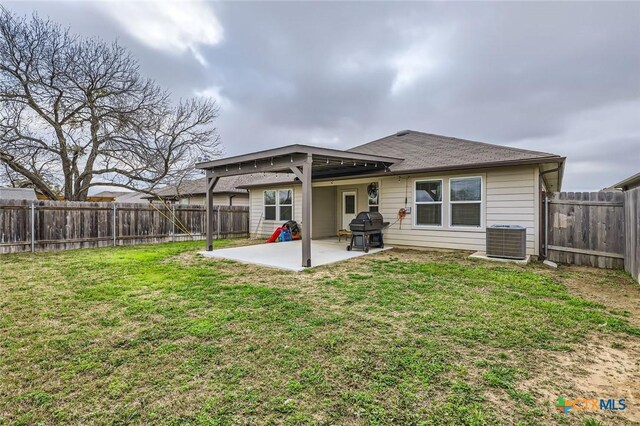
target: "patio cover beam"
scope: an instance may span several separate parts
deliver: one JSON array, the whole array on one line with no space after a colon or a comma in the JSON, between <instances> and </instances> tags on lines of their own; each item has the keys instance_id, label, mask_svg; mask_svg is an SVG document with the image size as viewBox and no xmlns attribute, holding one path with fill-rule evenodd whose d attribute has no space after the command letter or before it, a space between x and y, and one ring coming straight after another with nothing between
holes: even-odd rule
<instances>
[{"instance_id":1,"label":"patio cover beam","mask_svg":"<svg viewBox=\"0 0 640 426\"><path fill-rule=\"evenodd\" d=\"M257 173L282 172L289 172L291 167L301 166L306 162L307 154L293 154L287 157L269 158L264 158L259 162L257 160L252 163L231 163L206 170L208 175L220 177L241 175Z\"/></svg>"},{"instance_id":2,"label":"patio cover beam","mask_svg":"<svg viewBox=\"0 0 640 426\"><path fill-rule=\"evenodd\" d=\"M195 168L202 169L213 170L217 174L220 167L225 168L226 166L241 165L251 166L257 162L260 163L279 157L287 157L301 154L306 157L307 153L319 158L326 158L341 159L365 162L376 162L392 164L403 160L398 158L359 153L341 150L322 148L306 145L296 144L278 148L272 149L210 161L198 163Z\"/></svg>"}]
</instances>

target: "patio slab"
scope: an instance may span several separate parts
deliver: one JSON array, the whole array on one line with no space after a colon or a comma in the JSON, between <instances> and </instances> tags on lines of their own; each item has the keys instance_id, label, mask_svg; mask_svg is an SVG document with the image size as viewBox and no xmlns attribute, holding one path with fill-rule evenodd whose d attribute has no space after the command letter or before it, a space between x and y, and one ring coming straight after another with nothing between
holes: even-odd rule
<instances>
[{"instance_id":1,"label":"patio slab","mask_svg":"<svg viewBox=\"0 0 640 426\"><path fill-rule=\"evenodd\" d=\"M298 272L303 270L302 263L301 240L282 243L261 244L199 252L205 257L225 259L252 264ZM312 267L334 263L390 249L392 247L378 248L371 248L368 254L360 250L352 251L346 251L347 243L333 240L311 240L311 253Z\"/></svg>"}]
</instances>

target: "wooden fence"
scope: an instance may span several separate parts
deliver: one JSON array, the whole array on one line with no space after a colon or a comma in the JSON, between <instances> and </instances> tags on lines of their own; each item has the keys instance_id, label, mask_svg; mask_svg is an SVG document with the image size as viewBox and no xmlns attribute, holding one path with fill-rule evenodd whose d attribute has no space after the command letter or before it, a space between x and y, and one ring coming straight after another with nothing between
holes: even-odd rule
<instances>
[{"instance_id":1,"label":"wooden fence","mask_svg":"<svg viewBox=\"0 0 640 426\"><path fill-rule=\"evenodd\" d=\"M547 194L549 199L548 214L548 260L560 263L592 266L602 268L623 268L625 256L625 197L623 193L614 191L602 191L598 192L564 192Z\"/></svg>"},{"instance_id":2,"label":"wooden fence","mask_svg":"<svg viewBox=\"0 0 640 426\"><path fill-rule=\"evenodd\" d=\"M0 253L52 250L61 250L81 248L204 239L206 230L206 210L203 206L179 205L168 208L162 205L97 202L74 202L7 200L0 200ZM237 206L215 206L213 214L214 238L249 237L249 207Z\"/></svg>"},{"instance_id":3,"label":"wooden fence","mask_svg":"<svg viewBox=\"0 0 640 426\"><path fill-rule=\"evenodd\" d=\"M625 234L625 270L629 273L640 283L640 187L625 191L625 225L626 229Z\"/></svg>"}]
</instances>

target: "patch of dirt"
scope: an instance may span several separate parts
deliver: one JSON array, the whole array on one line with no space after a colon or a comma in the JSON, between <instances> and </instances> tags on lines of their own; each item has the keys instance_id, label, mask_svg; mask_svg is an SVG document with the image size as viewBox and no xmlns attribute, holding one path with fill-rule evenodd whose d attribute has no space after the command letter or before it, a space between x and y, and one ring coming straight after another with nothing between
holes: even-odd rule
<instances>
[{"instance_id":1,"label":"patch of dirt","mask_svg":"<svg viewBox=\"0 0 640 426\"><path fill-rule=\"evenodd\" d=\"M640 286L620 271L615 271L582 267L562 267L558 274L560 281L567 286L572 294L603 304L610 310L612 309L622 312L628 312L627 319L630 324L640 327Z\"/></svg>"},{"instance_id":2,"label":"patch of dirt","mask_svg":"<svg viewBox=\"0 0 640 426\"><path fill-rule=\"evenodd\" d=\"M532 367L530 379L520 384L535 393L539 400L548 402L551 410L560 396L569 400L578 398L615 399L625 398L627 407L624 411L616 412L607 411L581 412L569 412L567 420L583 420L588 417L594 417L606 424L640 424L640 339L632 336L624 337L594 333L583 343L574 347L571 352L554 352L539 350L535 357L540 363Z\"/></svg>"}]
</instances>

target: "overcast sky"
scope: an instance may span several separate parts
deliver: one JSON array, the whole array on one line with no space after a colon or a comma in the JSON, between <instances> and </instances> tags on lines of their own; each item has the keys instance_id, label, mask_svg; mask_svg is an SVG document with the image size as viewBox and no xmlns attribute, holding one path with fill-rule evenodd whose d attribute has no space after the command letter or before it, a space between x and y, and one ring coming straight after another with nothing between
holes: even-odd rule
<instances>
[{"instance_id":1,"label":"overcast sky","mask_svg":"<svg viewBox=\"0 0 640 426\"><path fill-rule=\"evenodd\" d=\"M4 2L7 8L24 15L35 11L68 26L80 34L121 41L139 58L144 75L152 77L179 97L212 96L222 109L217 125L227 155L232 155L294 143L302 143L344 149L405 129L410 129L560 154L568 157L563 190L592 190L602 188L640 171L640 2L616 3L573 2L373 3L297 3L105 2Z\"/></svg>"}]
</instances>

